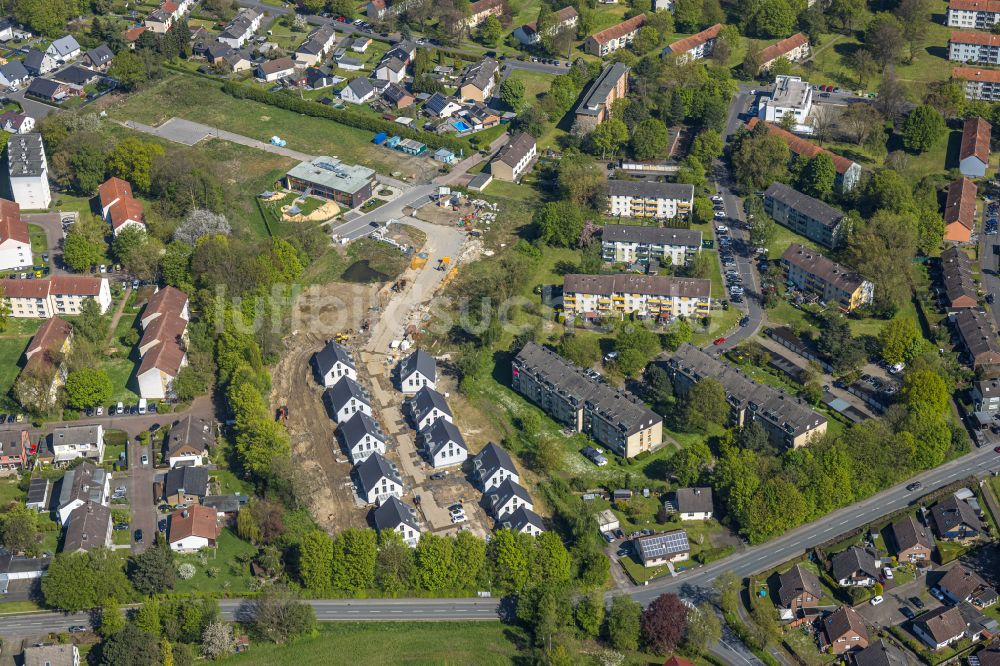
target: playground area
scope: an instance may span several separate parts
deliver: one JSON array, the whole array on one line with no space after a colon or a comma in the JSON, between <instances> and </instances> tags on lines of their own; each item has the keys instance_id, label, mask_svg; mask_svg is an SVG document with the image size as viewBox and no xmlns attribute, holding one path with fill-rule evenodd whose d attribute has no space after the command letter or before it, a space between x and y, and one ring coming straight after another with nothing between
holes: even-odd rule
<instances>
[{"instance_id":1,"label":"playground area","mask_svg":"<svg viewBox=\"0 0 1000 666\"><path fill-rule=\"evenodd\" d=\"M261 197L261 202L272 209L282 222L321 222L334 218L342 212L340 206L335 202L312 196L286 191L264 193Z\"/></svg>"}]
</instances>

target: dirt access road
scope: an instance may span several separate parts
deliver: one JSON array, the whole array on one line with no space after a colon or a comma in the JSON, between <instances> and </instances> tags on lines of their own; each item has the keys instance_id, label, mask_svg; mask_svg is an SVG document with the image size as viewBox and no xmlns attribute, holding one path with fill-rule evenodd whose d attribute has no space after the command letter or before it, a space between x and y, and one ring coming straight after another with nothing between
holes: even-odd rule
<instances>
[{"instance_id":1,"label":"dirt access road","mask_svg":"<svg viewBox=\"0 0 1000 666\"><path fill-rule=\"evenodd\" d=\"M272 371L272 406L289 405L287 427L291 440L293 459L298 469L297 489L320 526L329 531L365 526L365 512L359 511L350 484L351 465L334 438L335 423L330 419L322 400L324 388L316 381L311 363L312 356L336 333L349 329L358 329L380 285L333 283L312 287L302 293L297 301L292 333L286 340L286 351L278 365Z\"/></svg>"}]
</instances>

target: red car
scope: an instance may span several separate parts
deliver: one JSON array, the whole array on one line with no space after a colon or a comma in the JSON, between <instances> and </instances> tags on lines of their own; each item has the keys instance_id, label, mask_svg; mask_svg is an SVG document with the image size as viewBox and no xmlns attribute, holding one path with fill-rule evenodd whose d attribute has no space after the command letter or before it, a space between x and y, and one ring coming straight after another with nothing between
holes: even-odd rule
<instances>
[{"instance_id":1,"label":"red car","mask_svg":"<svg viewBox=\"0 0 1000 666\"><path fill-rule=\"evenodd\" d=\"M994 448L994 450L996 453L1000 453L1000 446L998 446Z\"/></svg>"},{"instance_id":2,"label":"red car","mask_svg":"<svg viewBox=\"0 0 1000 666\"><path fill-rule=\"evenodd\" d=\"M713 344L717 346L722 344L726 342L726 338L725 337L721 337L714 340Z\"/></svg>"},{"instance_id":3,"label":"red car","mask_svg":"<svg viewBox=\"0 0 1000 666\"><path fill-rule=\"evenodd\" d=\"M336 19L337 22L345 22L346 20L344 16L338 16Z\"/></svg>"}]
</instances>

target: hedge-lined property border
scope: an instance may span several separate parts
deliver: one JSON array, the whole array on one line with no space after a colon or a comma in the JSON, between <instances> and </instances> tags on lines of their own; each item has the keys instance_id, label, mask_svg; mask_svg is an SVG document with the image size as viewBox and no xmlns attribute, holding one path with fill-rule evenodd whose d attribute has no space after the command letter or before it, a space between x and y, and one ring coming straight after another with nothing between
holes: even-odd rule
<instances>
[{"instance_id":1,"label":"hedge-lined property border","mask_svg":"<svg viewBox=\"0 0 1000 666\"><path fill-rule=\"evenodd\" d=\"M456 153L463 152L467 155L476 151L468 141L451 136L436 134L406 127L397 123L347 109L336 109L314 101L306 100L279 92L271 92L254 86L228 81L222 84L222 91L239 99L248 99L309 116L328 119L352 127L377 133L384 132L389 135L395 135L420 141L432 148L446 148Z\"/></svg>"}]
</instances>

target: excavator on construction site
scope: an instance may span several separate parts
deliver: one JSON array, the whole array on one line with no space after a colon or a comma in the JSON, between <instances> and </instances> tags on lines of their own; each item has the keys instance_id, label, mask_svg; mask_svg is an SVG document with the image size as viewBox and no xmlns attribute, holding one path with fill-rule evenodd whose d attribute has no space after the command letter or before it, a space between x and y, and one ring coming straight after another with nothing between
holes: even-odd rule
<instances>
[{"instance_id":1,"label":"excavator on construction site","mask_svg":"<svg viewBox=\"0 0 1000 666\"><path fill-rule=\"evenodd\" d=\"M447 256L440 258L437 270L442 271L446 271L451 263L451 258Z\"/></svg>"}]
</instances>

